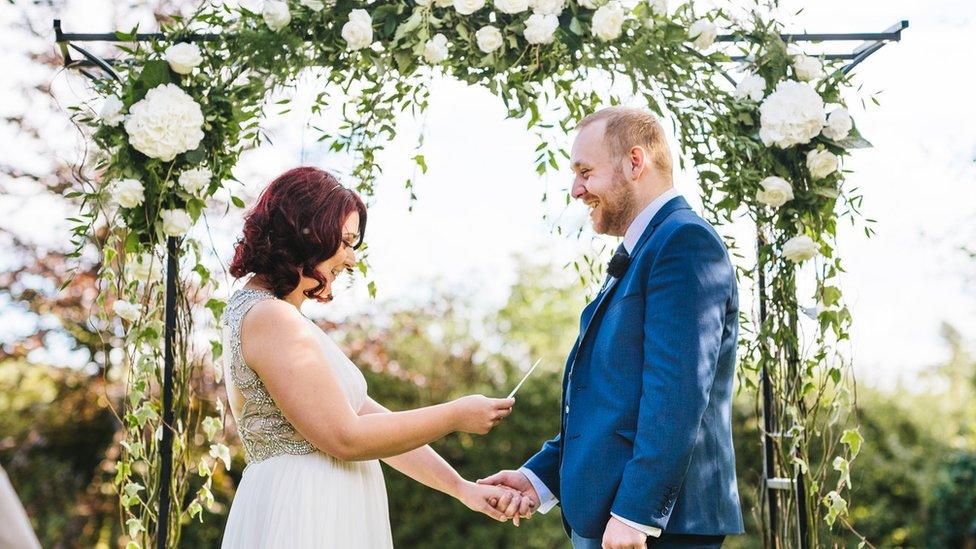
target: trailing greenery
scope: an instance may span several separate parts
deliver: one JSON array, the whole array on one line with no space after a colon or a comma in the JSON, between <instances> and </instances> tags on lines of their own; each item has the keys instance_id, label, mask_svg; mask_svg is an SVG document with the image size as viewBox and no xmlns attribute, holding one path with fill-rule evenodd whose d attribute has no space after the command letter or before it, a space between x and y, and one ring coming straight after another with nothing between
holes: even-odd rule
<instances>
[{"instance_id":1,"label":"trailing greenery","mask_svg":"<svg viewBox=\"0 0 976 549\"><path fill-rule=\"evenodd\" d=\"M616 3L497 0L493 3L395 0L366 5L353 0L340 0L333 5L307 0L298 2L265 2L263 13L225 5L205 6L190 18L175 17L161 29L164 39L127 46L116 76L95 84L108 103L98 114L88 106L76 107L76 119L93 130L95 176L70 195L82 202L75 229L77 255L93 240L101 256L97 322L114 328L124 353L121 370L129 395L119 413L127 428L115 472L123 519L133 547L148 547L161 520L170 521L170 546L179 544L180 526L213 504L211 476L221 462L229 467L229 450L221 441L223 407L206 414L205 397L190 381L204 364L219 360L222 350L216 333L203 343L194 327L220 316L224 303L210 296L215 284L201 258L204 245L186 232L210 208L243 207L234 193L233 167L244 149L265 141L259 123L268 97L307 70L317 70L328 80L312 111L339 110L342 122L335 128L321 128L321 138L332 150L351 152L359 160L353 174L360 191L369 196L381 171L376 154L395 136L398 117L426 109L431 75L442 73L490 90L539 137L536 165L540 174L558 168L567 154L549 136L571 131L581 117L603 105L635 98L674 123L683 162L698 169L707 214L717 225L744 214L755 221L759 234L757 267L740 269L740 276L762 278L754 299L761 309L746 315L740 381L756 389L760 372L767 371L774 392L778 475L800 478L810 516L809 542L828 545L837 521L849 526L847 494L851 464L863 443L857 427L849 427L854 405L849 365L837 348L848 338L850 319L836 278L844 269L835 251L838 220L857 217L860 196L846 186L837 164L851 149L866 145L842 107L850 78L819 61L790 51L780 38L781 25L763 16L776 6L758 5L748 18L734 18L719 9L702 15L684 3L669 13L659 0L626 8ZM166 238L179 239L174 425L162 425L161 386L164 287L153 266L163 261ZM157 517L159 469L158 441L164 428L175 436L171 517ZM713 44L718 25L739 41L754 94L725 71L731 57ZM780 120L785 132L813 131L793 141L770 138L776 117L790 117L790 108L776 107L773 94L784 102L802 99L808 107L799 130ZM796 545L795 501L781 506L780 532L767 532L787 546ZM812 303L813 329L804 329L799 305ZM619 80L631 86L626 98L601 84ZM797 296L799 281L813 280L813 295ZM770 177L781 178L779 199L770 192ZM493 42L478 35L489 26L501 37ZM425 158L418 148L413 160L425 172ZM173 45L189 39L195 43L174 54ZM189 493L190 479L199 477L203 484ZM135 29L118 37L132 43ZM273 107L288 110L287 99ZM836 106L828 120L825 105Z\"/></svg>"}]
</instances>

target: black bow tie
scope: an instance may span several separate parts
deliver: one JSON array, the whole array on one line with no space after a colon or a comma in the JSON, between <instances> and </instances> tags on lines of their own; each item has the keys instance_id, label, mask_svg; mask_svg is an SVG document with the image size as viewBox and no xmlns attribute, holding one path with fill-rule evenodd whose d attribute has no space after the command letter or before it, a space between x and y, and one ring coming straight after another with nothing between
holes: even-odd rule
<instances>
[{"instance_id":1,"label":"black bow tie","mask_svg":"<svg viewBox=\"0 0 976 549\"><path fill-rule=\"evenodd\" d=\"M610 261L607 268L607 272L610 277L618 278L622 278L630 264L630 257L623 244L622 244L617 248L616 252Z\"/></svg>"}]
</instances>

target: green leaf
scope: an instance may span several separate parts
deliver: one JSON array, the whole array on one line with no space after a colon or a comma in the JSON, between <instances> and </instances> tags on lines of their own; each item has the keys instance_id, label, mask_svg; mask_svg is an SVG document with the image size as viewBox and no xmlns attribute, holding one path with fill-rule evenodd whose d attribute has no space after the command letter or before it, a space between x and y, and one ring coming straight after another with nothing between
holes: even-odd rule
<instances>
[{"instance_id":1,"label":"green leaf","mask_svg":"<svg viewBox=\"0 0 976 549\"><path fill-rule=\"evenodd\" d=\"M839 303L841 296L841 291L837 288L833 286L827 286L823 288L822 293L821 300L824 306L830 307Z\"/></svg>"},{"instance_id":2,"label":"green leaf","mask_svg":"<svg viewBox=\"0 0 976 549\"><path fill-rule=\"evenodd\" d=\"M843 444L847 445L851 454L851 459L854 459L859 453L863 440L863 438L858 429L850 429L845 430L840 440Z\"/></svg>"},{"instance_id":3,"label":"green leaf","mask_svg":"<svg viewBox=\"0 0 976 549\"><path fill-rule=\"evenodd\" d=\"M163 84L173 83L174 79L168 63L165 60L157 59L146 61L132 87L126 95L125 104L128 107L144 98L147 92L151 89Z\"/></svg>"}]
</instances>

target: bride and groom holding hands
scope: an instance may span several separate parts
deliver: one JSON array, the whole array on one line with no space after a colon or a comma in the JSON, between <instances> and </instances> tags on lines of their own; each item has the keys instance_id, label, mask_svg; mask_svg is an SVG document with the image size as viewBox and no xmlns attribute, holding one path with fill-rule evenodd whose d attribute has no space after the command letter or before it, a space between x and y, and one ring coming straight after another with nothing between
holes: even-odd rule
<instances>
[{"instance_id":1,"label":"bride and groom holding hands","mask_svg":"<svg viewBox=\"0 0 976 549\"><path fill-rule=\"evenodd\" d=\"M428 445L453 432L486 434L514 411L515 400L473 395L430 407L392 412L369 397L363 375L326 333L300 312L306 298L328 303L336 276L353 265L365 232L367 213L362 200L326 172L313 168L294 168L274 180L248 212L230 269L235 278L251 277L229 297L222 319L228 400L242 440L247 464L226 523L222 547L308 547L367 548L392 546L386 491L379 461L500 521L519 521L560 504L564 526L575 548L720 547L725 536L743 532L731 434L731 405L738 319L736 278L724 244L712 227L695 213L672 186L671 156L658 120L641 110L613 106L582 119L572 149L573 197L587 203L595 232L624 238L609 264L607 281L581 314L580 332L566 362L559 432L521 466L470 483Z\"/></svg>"}]
</instances>

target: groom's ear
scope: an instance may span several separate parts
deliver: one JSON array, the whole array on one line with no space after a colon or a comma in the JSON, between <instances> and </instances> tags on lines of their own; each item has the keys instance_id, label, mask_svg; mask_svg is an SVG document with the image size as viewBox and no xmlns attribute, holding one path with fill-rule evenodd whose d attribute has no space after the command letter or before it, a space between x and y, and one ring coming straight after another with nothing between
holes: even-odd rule
<instances>
[{"instance_id":1,"label":"groom's ear","mask_svg":"<svg viewBox=\"0 0 976 549\"><path fill-rule=\"evenodd\" d=\"M642 147L638 145L634 145L629 152L628 158L630 166L631 177L635 180L640 179L649 168L649 157L647 151Z\"/></svg>"}]
</instances>

